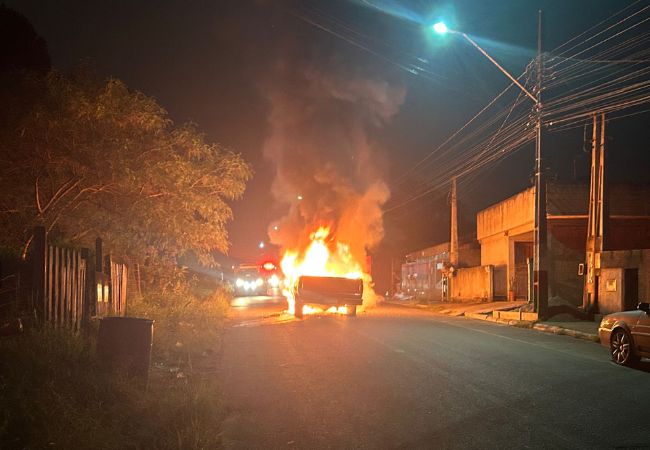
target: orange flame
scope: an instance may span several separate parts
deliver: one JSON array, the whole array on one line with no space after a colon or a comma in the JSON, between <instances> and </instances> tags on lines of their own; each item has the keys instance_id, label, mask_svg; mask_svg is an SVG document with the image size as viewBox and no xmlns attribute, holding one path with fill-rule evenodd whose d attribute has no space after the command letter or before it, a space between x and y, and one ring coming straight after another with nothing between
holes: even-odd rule
<instances>
[{"instance_id":1,"label":"orange flame","mask_svg":"<svg viewBox=\"0 0 650 450\"><path fill-rule=\"evenodd\" d=\"M330 227L322 226L310 234L310 243L302 253L298 250L286 250L281 260L280 266L285 276L285 286L283 292L287 299L289 314L295 314L295 300L293 296L293 289L296 285L300 276L304 275L313 276L324 276L341 277L364 280L364 304L367 297L366 290L368 288L368 295L375 295L371 287L371 278L369 274L365 273L360 263L354 259L347 244L334 240ZM312 314L323 310L307 305L303 305L303 314ZM346 313L346 308L333 306L326 311L331 312Z\"/></svg>"}]
</instances>

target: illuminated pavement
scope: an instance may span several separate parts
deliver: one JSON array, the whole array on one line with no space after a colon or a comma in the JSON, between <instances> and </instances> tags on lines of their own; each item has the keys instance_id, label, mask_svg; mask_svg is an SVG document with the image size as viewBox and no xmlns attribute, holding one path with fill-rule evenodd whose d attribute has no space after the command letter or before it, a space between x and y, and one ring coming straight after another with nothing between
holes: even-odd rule
<instances>
[{"instance_id":1,"label":"illuminated pavement","mask_svg":"<svg viewBox=\"0 0 650 450\"><path fill-rule=\"evenodd\" d=\"M605 448L650 445L650 364L645 363L641 370L622 368L609 363L607 349L591 342L462 318L435 316L422 311L397 307L380 307L353 318L323 315L297 320L282 313L284 299L259 297L235 299L231 322L224 339L220 373L228 415L222 433L224 448Z\"/></svg>"}]
</instances>

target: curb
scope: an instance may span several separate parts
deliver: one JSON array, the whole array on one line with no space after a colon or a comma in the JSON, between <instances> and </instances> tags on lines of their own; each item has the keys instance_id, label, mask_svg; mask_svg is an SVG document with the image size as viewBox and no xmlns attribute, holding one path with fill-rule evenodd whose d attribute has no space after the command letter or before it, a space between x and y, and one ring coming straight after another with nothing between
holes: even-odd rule
<instances>
[{"instance_id":1,"label":"curb","mask_svg":"<svg viewBox=\"0 0 650 450\"><path fill-rule=\"evenodd\" d=\"M449 314L455 310L443 310L433 312L437 314L452 316L463 316L470 319L486 321L511 326L522 328L533 329L542 332L559 335L564 335L597 343L601 340L598 335L553 325L548 325L544 323L512 319L496 318L491 314L467 312L463 314ZM400 306L428 310L428 305L401 304L394 302L384 301L384 303Z\"/></svg>"},{"instance_id":2,"label":"curb","mask_svg":"<svg viewBox=\"0 0 650 450\"><path fill-rule=\"evenodd\" d=\"M598 342L601 340L597 334L588 333L552 325L549 325L541 323L535 323L532 328L543 332L550 333L560 335L565 335L577 338L594 342Z\"/></svg>"},{"instance_id":3,"label":"curb","mask_svg":"<svg viewBox=\"0 0 650 450\"><path fill-rule=\"evenodd\" d=\"M488 321L501 324L523 328L534 329L542 332L559 335L565 335L580 339L586 340L599 343L600 339L597 334L588 333L557 326L553 325L548 325L543 323L499 318L495 318L488 314L470 313L466 313L465 316L471 319Z\"/></svg>"},{"instance_id":4,"label":"curb","mask_svg":"<svg viewBox=\"0 0 650 450\"><path fill-rule=\"evenodd\" d=\"M404 303L395 302L391 301L383 300L381 303L390 305L403 307L408 308L421 309L425 309L425 310L429 308L429 305L422 304Z\"/></svg>"},{"instance_id":5,"label":"curb","mask_svg":"<svg viewBox=\"0 0 650 450\"><path fill-rule=\"evenodd\" d=\"M473 319L478 320L482 320L500 324L518 327L523 328L533 328L533 322L528 321L524 321L512 319L496 318L490 314L474 313L465 313L464 316Z\"/></svg>"}]
</instances>

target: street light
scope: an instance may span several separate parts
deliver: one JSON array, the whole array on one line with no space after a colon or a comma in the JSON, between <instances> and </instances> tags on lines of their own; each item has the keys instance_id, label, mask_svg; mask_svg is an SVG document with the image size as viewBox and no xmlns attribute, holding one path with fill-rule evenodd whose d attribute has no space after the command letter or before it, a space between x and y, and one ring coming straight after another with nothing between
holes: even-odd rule
<instances>
[{"instance_id":1,"label":"street light","mask_svg":"<svg viewBox=\"0 0 650 450\"><path fill-rule=\"evenodd\" d=\"M493 58L481 47L465 33L455 30L449 29L444 22L440 21L430 27L438 34L443 35L449 33L456 34L461 36L478 50L503 73L514 83L533 101L536 106L540 101L531 93L514 77L507 71Z\"/></svg>"},{"instance_id":2,"label":"street light","mask_svg":"<svg viewBox=\"0 0 650 450\"><path fill-rule=\"evenodd\" d=\"M442 22L438 22L432 26L432 29L437 33L443 35L447 33L449 31L445 23L441 21Z\"/></svg>"},{"instance_id":3,"label":"street light","mask_svg":"<svg viewBox=\"0 0 650 450\"><path fill-rule=\"evenodd\" d=\"M483 55L505 75L528 97L533 101L536 120L535 180L535 216L533 269L534 273L534 299L537 311L541 317L546 313L548 298L546 271L547 230L546 217L546 187L541 168L541 131L542 127L541 114L542 105L541 100L541 90L543 65L542 58L542 44L541 37L542 15L540 9L538 19L538 34L537 77L536 96L527 89L471 38L465 33L450 29L441 20L430 27L439 35L450 33L460 35Z\"/></svg>"}]
</instances>

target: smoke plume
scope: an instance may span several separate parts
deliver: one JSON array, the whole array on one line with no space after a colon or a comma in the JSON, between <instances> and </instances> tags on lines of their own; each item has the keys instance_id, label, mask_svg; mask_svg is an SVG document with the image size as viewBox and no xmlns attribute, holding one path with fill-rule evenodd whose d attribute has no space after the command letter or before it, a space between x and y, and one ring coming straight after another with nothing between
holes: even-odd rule
<instances>
[{"instance_id":1,"label":"smoke plume","mask_svg":"<svg viewBox=\"0 0 650 450\"><path fill-rule=\"evenodd\" d=\"M369 136L370 132L383 126L396 114L404 100L405 92L403 88L392 86L387 82L348 74L344 69L331 73L325 73L311 66L301 69L279 65L264 90L270 106L269 120L269 135L264 147L264 155L275 164L276 174L272 189L275 199L288 206L288 213L269 228L269 235L272 242L284 248L303 249L309 242L309 233L321 225L330 226L336 239L349 245L352 254L357 261L364 262L367 250L379 243L383 236L381 206L389 199L389 191L378 170L377 153Z\"/></svg>"}]
</instances>

